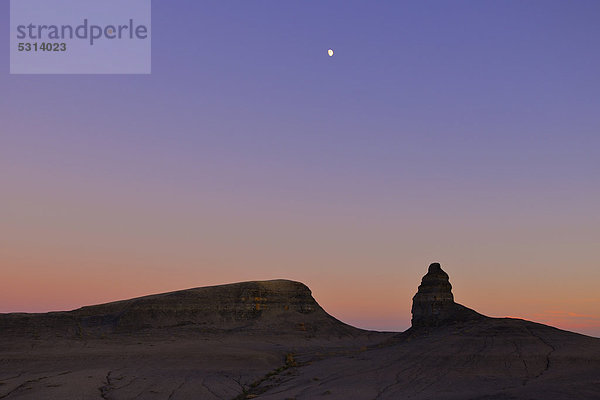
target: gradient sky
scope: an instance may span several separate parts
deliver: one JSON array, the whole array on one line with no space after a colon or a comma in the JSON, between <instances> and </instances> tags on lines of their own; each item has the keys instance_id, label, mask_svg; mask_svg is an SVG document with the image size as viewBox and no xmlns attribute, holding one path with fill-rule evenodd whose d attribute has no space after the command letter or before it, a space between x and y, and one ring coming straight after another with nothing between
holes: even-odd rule
<instances>
[{"instance_id":1,"label":"gradient sky","mask_svg":"<svg viewBox=\"0 0 600 400\"><path fill-rule=\"evenodd\" d=\"M456 300L487 315L525 318L600 337L600 23L600 1L430 1L426 2L280 1L153 1L153 60L151 76L9 75L9 1L0 2L0 30L7 35L0 45L0 312L61 310L164 291L247 280L285 278L305 282L326 311L347 323L370 329L403 330L409 326L411 299L430 262L439 261L450 276Z\"/></svg>"}]
</instances>

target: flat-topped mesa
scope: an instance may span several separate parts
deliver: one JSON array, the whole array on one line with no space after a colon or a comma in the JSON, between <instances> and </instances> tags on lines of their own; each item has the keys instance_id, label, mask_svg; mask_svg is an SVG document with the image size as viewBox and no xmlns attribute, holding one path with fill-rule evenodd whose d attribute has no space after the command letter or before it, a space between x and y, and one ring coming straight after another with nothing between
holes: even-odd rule
<instances>
[{"instance_id":1,"label":"flat-topped mesa","mask_svg":"<svg viewBox=\"0 0 600 400\"><path fill-rule=\"evenodd\" d=\"M412 326L416 328L421 327L433 327L447 325L456 322L483 318L484 316L468 308L454 302L454 298L452 292L452 287L450 283L448 274L442 270L439 263L432 263L429 267L428 272L422 279L421 285L418 287L418 291L413 298L412 313Z\"/></svg>"},{"instance_id":2,"label":"flat-topped mesa","mask_svg":"<svg viewBox=\"0 0 600 400\"><path fill-rule=\"evenodd\" d=\"M84 307L73 311L42 314L14 314L0 315L0 332L18 335L54 335L59 332L66 337L92 337L115 333L133 334L150 330L195 334L222 332L247 334L251 332L265 334L295 334L308 337L338 337L362 334L362 330L346 325L325 312L313 297L309 288L303 283L285 280L242 282L216 286L202 287L152 295L109 303Z\"/></svg>"},{"instance_id":3,"label":"flat-topped mesa","mask_svg":"<svg viewBox=\"0 0 600 400\"><path fill-rule=\"evenodd\" d=\"M104 322L107 318L113 319L112 324L117 331L130 332L145 328L161 328L183 326L183 325L222 330L241 329L279 330L300 325L325 325L330 322L338 322L322 309L312 296L309 288L302 283L285 280L273 280L271 281L254 281L191 289L142 297L129 300L82 308L73 312L81 317L83 326L93 326L99 319Z\"/></svg>"}]
</instances>

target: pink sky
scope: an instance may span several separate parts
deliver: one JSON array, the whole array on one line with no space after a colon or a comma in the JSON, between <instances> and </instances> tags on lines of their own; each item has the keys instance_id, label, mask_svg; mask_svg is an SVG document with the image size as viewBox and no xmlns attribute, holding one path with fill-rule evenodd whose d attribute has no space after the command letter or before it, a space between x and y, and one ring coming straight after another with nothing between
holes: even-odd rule
<instances>
[{"instance_id":1,"label":"pink sky","mask_svg":"<svg viewBox=\"0 0 600 400\"><path fill-rule=\"evenodd\" d=\"M0 41L0 172L0 312L61 310L160 292L239 281L282 278L305 282L324 309L345 322L365 328L403 330L409 327L411 300L430 262L440 262L450 276L456 301L491 316L516 316L600 337L600 263L597 252L600 241L600 78L599 2L554 2L541 8L528 2L475 2L461 8L450 2L343 2L218 2L153 2L152 75L9 75L9 40ZM8 30L9 1L0 2L0 25Z\"/></svg>"},{"instance_id":2,"label":"pink sky","mask_svg":"<svg viewBox=\"0 0 600 400\"><path fill-rule=\"evenodd\" d=\"M404 330L409 326L411 300L430 262L439 261L449 274L456 301L491 316L510 316L528 319L600 337L600 319L597 286L599 271L594 264L592 236L598 230L596 221L555 218L549 223L535 217L508 219L502 215L482 219L465 219L461 206L449 217L427 219L423 214L407 212L394 214L375 208L349 208L343 204L314 203L297 214L293 212L294 204L273 204L247 211L248 202L231 198L219 202L194 189L176 198L143 185L112 187L120 196L112 197L105 182L83 182L75 175L52 176L51 185L48 172L34 171L12 186L20 188L4 196L3 233L0 260L4 277L0 282L0 312L67 310L86 305L181 289L248 280L283 278L306 282L321 305L336 318L360 327L383 330Z\"/></svg>"}]
</instances>

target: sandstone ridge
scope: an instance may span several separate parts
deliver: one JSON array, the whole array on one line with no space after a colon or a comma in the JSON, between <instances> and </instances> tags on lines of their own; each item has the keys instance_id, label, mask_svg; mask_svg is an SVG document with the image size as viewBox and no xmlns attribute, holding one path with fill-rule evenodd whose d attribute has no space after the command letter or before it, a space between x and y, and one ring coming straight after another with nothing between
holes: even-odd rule
<instances>
[{"instance_id":1,"label":"sandstone ridge","mask_svg":"<svg viewBox=\"0 0 600 400\"><path fill-rule=\"evenodd\" d=\"M277 333L294 332L306 335L351 335L362 331L339 321L325 312L312 296L310 289L302 283L288 280L271 280L244 282L183 290L86 307L71 311L40 314L14 314L0 315L0 327L3 331L18 334L28 333L35 336L43 335L44 331L59 332L68 337L117 333L133 333L151 329L175 329L199 332L227 331L234 333L238 331L249 332L253 331Z\"/></svg>"}]
</instances>

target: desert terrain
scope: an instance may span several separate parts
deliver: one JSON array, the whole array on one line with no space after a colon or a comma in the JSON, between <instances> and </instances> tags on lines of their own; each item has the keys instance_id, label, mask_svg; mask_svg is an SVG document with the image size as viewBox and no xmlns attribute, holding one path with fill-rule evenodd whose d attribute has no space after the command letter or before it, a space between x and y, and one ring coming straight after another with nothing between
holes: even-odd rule
<instances>
[{"instance_id":1,"label":"desert terrain","mask_svg":"<svg viewBox=\"0 0 600 400\"><path fill-rule=\"evenodd\" d=\"M430 265L413 299L411 328L402 333L365 331L340 322L322 309L304 284L287 280L257 281L191 289L82 308L72 311L41 314L0 314L0 399L171 399L345 399L600 399L600 339L569 332L533 322L509 318L489 318L455 302L448 276L438 263Z\"/></svg>"}]
</instances>

